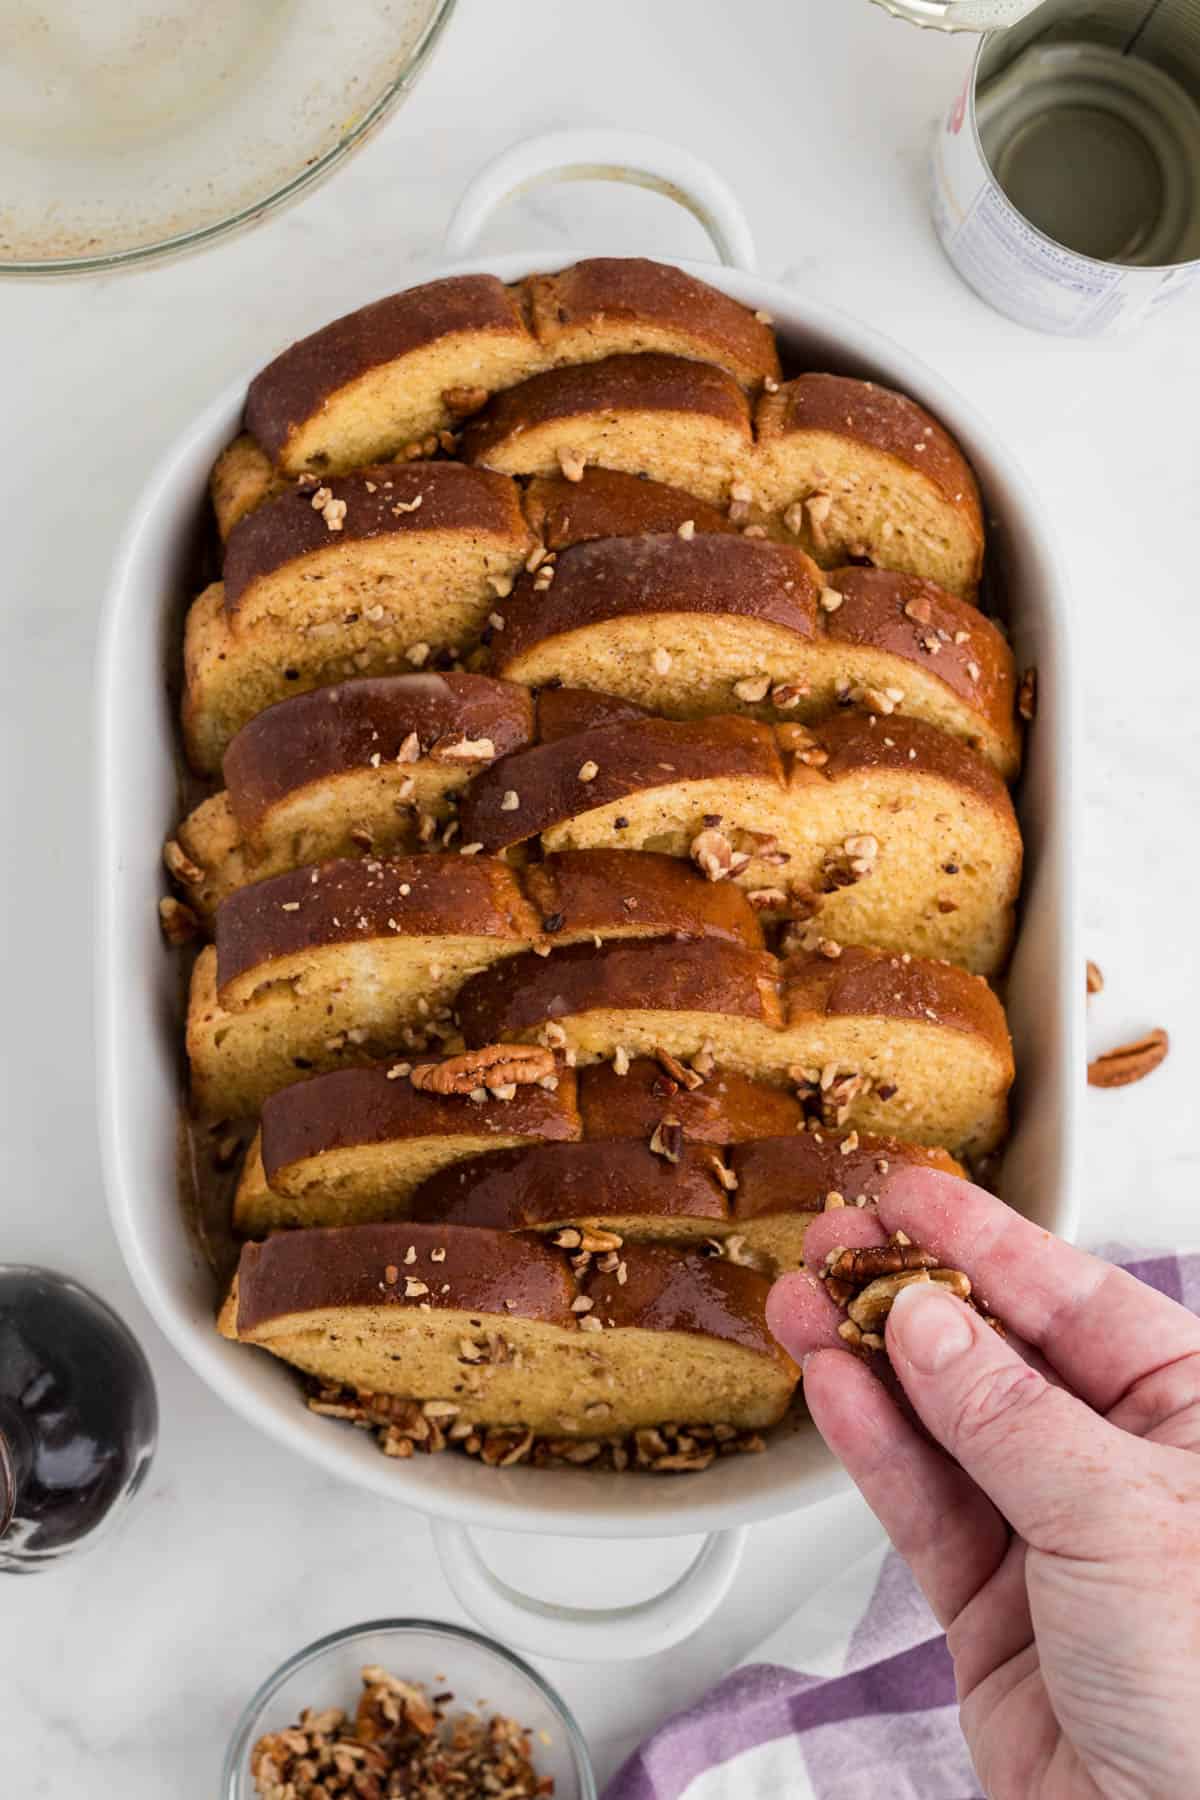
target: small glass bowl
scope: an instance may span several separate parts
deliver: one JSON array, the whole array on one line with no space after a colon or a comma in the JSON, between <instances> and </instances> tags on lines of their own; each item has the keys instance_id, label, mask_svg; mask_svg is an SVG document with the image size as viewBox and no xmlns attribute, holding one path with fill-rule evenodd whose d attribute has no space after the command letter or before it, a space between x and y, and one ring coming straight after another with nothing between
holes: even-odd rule
<instances>
[{"instance_id":1,"label":"small glass bowl","mask_svg":"<svg viewBox=\"0 0 1200 1800\"><path fill-rule=\"evenodd\" d=\"M508 1649L470 1630L443 1623L419 1620L378 1620L332 1632L291 1656L252 1696L234 1732L227 1754L220 1789L221 1800L257 1800L249 1766L252 1747L264 1733L289 1727L304 1709L340 1706L351 1712L361 1689L361 1668L377 1664L399 1678L421 1683L433 1692L448 1690L455 1694L454 1707L508 1715L532 1733L537 1772L555 1777L554 1800L596 1800L597 1788L585 1740L566 1704L534 1669Z\"/></svg>"}]
</instances>

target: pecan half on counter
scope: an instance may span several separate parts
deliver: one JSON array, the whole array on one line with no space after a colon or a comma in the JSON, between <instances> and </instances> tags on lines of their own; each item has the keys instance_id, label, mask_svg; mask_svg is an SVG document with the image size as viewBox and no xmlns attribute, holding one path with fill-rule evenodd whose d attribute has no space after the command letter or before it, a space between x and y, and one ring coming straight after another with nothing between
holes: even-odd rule
<instances>
[{"instance_id":1,"label":"pecan half on counter","mask_svg":"<svg viewBox=\"0 0 1200 1800\"><path fill-rule=\"evenodd\" d=\"M884 1326L899 1291L915 1282L935 1282L972 1307L994 1329L1001 1331L1000 1323L977 1301L966 1273L940 1265L937 1257L916 1245L900 1230L884 1245L855 1248L834 1247L828 1254L819 1275L831 1300L846 1314L837 1331L847 1347L861 1354L885 1350Z\"/></svg>"}]
</instances>

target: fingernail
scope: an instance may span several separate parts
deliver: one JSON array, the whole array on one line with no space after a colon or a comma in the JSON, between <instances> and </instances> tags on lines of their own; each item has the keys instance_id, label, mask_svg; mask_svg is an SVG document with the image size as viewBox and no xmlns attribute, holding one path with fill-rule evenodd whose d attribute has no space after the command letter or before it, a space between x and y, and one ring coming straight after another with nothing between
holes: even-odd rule
<instances>
[{"instance_id":1,"label":"fingernail","mask_svg":"<svg viewBox=\"0 0 1200 1800\"><path fill-rule=\"evenodd\" d=\"M937 1373L971 1347L973 1335L969 1314L959 1301L932 1283L912 1283L897 1294L888 1322L888 1335L894 1337L901 1352L917 1369L930 1374Z\"/></svg>"}]
</instances>

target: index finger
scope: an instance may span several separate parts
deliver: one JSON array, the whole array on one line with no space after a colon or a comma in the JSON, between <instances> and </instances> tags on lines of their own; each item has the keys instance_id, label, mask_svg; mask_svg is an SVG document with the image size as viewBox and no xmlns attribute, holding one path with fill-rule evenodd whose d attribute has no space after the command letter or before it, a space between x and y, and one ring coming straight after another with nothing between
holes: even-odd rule
<instances>
[{"instance_id":1,"label":"index finger","mask_svg":"<svg viewBox=\"0 0 1200 1800\"><path fill-rule=\"evenodd\" d=\"M1037 1348L1077 1394L1098 1411L1107 1412L1137 1383L1175 1360L1200 1352L1200 1321L1180 1305L1112 1265L1068 1245L1022 1217L986 1191L939 1171L912 1168L898 1171L878 1194L878 1213L889 1231L901 1230L952 1266L966 1271L986 1308Z\"/></svg>"}]
</instances>

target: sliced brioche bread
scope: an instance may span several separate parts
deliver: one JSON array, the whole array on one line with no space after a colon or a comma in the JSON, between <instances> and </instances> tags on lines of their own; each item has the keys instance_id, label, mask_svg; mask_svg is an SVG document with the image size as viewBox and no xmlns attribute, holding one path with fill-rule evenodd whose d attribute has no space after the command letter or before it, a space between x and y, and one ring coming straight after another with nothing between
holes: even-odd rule
<instances>
[{"instance_id":1,"label":"sliced brioche bread","mask_svg":"<svg viewBox=\"0 0 1200 1800\"><path fill-rule=\"evenodd\" d=\"M429 854L390 861L340 861L296 871L244 888L229 897L217 908L217 947L202 951L193 970L187 1033L194 1106L204 1116L239 1116L255 1111L268 1093L311 1073L372 1061L436 1034L450 1036L449 1003L463 980L495 958L521 951L538 936L538 925L510 870L490 860Z\"/></svg>"},{"instance_id":2,"label":"sliced brioche bread","mask_svg":"<svg viewBox=\"0 0 1200 1800\"><path fill-rule=\"evenodd\" d=\"M590 463L678 486L715 505L724 501L753 458L753 441L746 397L732 376L706 364L654 353L611 356L601 361L549 370L496 397L462 434L462 455L467 462L512 475L581 474Z\"/></svg>"},{"instance_id":3,"label":"sliced brioche bread","mask_svg":"<svg viewBox=\"0 0 1200 1800\"><path fill-rule=\"evenodd\" d=\"M784 1011L780 1014L774 959L707 941L681 945L670 942L570 948L547 959L517 956L471 977L459 994L457 1011L468 1045L524 1040L573 1051L579 1064L664 1051L684 1062L706 1055L735 1072L782 1087L795 1085L807 1109L830 1123L866 1129L975 1156L995 1147L1005 1133L1007 1093L1013 1077L1012 1050L1002 1007L983 979L946 963L848 947L834 960L817 952L797 954L782 965Z\"/></svg>"},{"instance_id":4,"label":"sliced brioche bread","mask_svg":"<svg viewBox=\"0 0 1200 1800\"><path fill-rule=\"evenodd\" d=\"M531 740L534 708L525 689L480 675L423 673L345 682L279 703L252 719L234 738L223 760L228 792L205 801L182 823L176 836L190 864L204 876L186 883L206 913L236 887L309 863L343 856L382 854L417 846L432 824L449 818L452 798L476 768Z\"/></svg>"},{"instance_id":5,"label":"sliced brioche bread","mask_svg":"<svg viewBox=\"0 0 1200 1800\"><path fill-rule=\"evenodd\" d=\"M681 1074L675 1059L650 1056L595 1063L579 1071L578 1102L585 1139L637 1138L648 1141L666 1118L679 1125L684 1141L721 1145L789 1134L804 1126L804 1108L794 1095L724 1067L714 1066L710 1048Z\"/></svg>"},{"instance_id":6,"label":"sliced brioche bread","mask_svg":"<svg viewBox=\"0 0 1200 1800\"><path fill-rule=\"evenodd\" d=\"M186 626L183 722L189 758L201 773L215 774L230 740L252 716L293 694L359 674L385 674L424 666L441 647L457 647L477 635L525 557L532 541L511 482L450 462L391 465L359 472L311 491L294 489L242 520L230 534L223 584L213 584L192 604Z\"/></svg>"},{"instance_id":7,"label":"sliced brioche bread","mask_svg":"<svg viewBox=\"0 0 1200 1800\"><path fill-rule=\"evenodd\" d=\"M626 1242L651 1241L701 1243L726 1224L730 1216L729 1198L716 1170L721 1166L713 1150L703 1145L682 1145L674 1161L652 1152L646 1142L626 1141L543 1144L526 1149L494 1150L444 1168L424 1182L411 1198L411 1216L417 1219L556 1236L566 1227L580 1227L603 1236L595 1248L603 1255L613 1234ZM588 1248L576 1238L563 1244L572 1251Z\"/></svg>"},{"instance_id":8,"label":"sliced brioche bread","mask_svg":"<svg viewBox=\"0 0 1200 1800\"><path fill-rule=\"evenodd\" d=\"M546 1058L547 1069L540 1078L526 1066L530 1079L501 1085L498 1096L481 1079L473 1092L443 1093L412 1083L412 1070L445 1068L444 1059L413 1058L379 1066L341 1070L281 1090L264 1101L260 1135L247 1154L235 1199L234 1226L244 1236L260 1236L284 1226L344 1224L404 1216L410 1195L435 1171L484 1151L579 1137L580 1131L573 1072Z\"/></svg>"},{"instance_id":9,"label":"sliced brioche bread","mask_svg":"<svg viewBox=\"0 0 1200 1800\"><path fill-rule=\"evenodd\" d=\"M524 317L519 297L490 275L454 276L409 289L344 315L286 349L252 381L247 398L246 426L273 462L286 471L333 473L386 457L455 423L471 400L525 377L543 361Z\"/></svg>"},{"instance_id":10,"label":"sliced brioche bread","mask_svg":"<svg viewBox=\"0 0 1200 1800\"><path fill-rule=\"evenodd\" d=\"M268 501L287 491L292 482L276 470L260 444L249 434L243 433L229 444L217 459L210 476L210 493L219 536L225 542L236 523Z\"/></svg>"},{"instance_id":11,"label":"sliced brioche bread","mask_svg":"<svg viewBox=\"0 0 1200 1800\"><path fill-rule=\"evenodd\" d=\"M984 979L945 962L848 946L835 960L816 952L799 953L782 964L782 980L791 1076L807 1106L826 1122L855 1126L975 1158L997 1147L1007 1129L1007 1097L1014 1075L1012 1048L1003 1007Z\"/></svg>"},{"instance_id":12,"label":"sliced brioche bread","mask_svg":"<svg viewBox=\"0 0 1200 1800\"><path fill-rule=\"evenodd\" d=\"M601 727L518 752L478 774L462 797L460 819L464 835L494 854L535 836L547 850L615 845L692 858L714 881L733 880L770 915L817 917L823 935L842 941L950 958L984 974L999 969L1008 951L1021 866L1021 840L1008 791L996 770L970 747L915 719L873 720L842 712L808 729L726 717L680 722L650 718Z\"/></svg>"},{"instance_id":13,"label":"sliced brioche bread","mask_svg":"<svg viewBox=\"0 0 1200 1800\"><path fill-rule=\"evenodd\" d=\"M752 482L755 500L767 513L780 515L821 566L834 567L858 557L883 567L927 576L955 595L974 597L982 568L984 537L981 503L975 478L959 447L940 424L911 398L875 384L828 374L807 373L760 397L756 411L757 454Z\"/></svg>"},{"instance_id":14,"label":"sliced brioche bread","mask_svg":"<svg viewBox=\"0 0 1200 1800\"><path fill-rule=\"evenodd\" d=\"M711 1044L718 1060L741 1074L761 1075L781 1086L787 1083L777 963L770 955L707 940L682 943L668 941L571 947L544 957L514 958L507 980L501 970L485 971L462 986L456 1010L468 1046L504 1041L536 1042L571 1051L580 1064L612 1059L614 1054L653 1055L661 1050L688 1062Z\"/></svg>"},{"instance_id":15,"label":"sliced brioche bread","mask_svg":"<svg viewBox=\"0 0 1200 1800\"><path fill-rule=\"evenodd\" d=\"M560 554L548 589L523 574L505 608L506 629L491 644L495 672L537 688L553 681L613 693L669 717L691 718L713 713L743 713L766 719L810 721L842 702L886 717L896 713L923 719L978 748L1008 777L1019 763L1013 658L1001 631L972 605L917 577L879 569L846 568L825 577L802 551L762 540L657 533L577 544Z\"/></svg>"},{"instance_id":16,"label":"sliced brioche bread","mask_svg":"<svg viewBox=\"0 0 1200 1800\"><path fill-rule=\"evenodd\" d=\"M679 268L641 258L596 258L577 263L553 274L531 276L525 284L532 327L541 348L555 364L588 362L622 352L661 352L711 363L729 371L748 390L780 375L774 335L769 323L747 307Z\"/></svg>"},{"instance_id":17,"label":"sliced brioche bread","mask_svg":"<svg viewBox=\"0 0 1200 1800\"><path fill-rule=\"evenodd\" d=\"M763 1428L783 1416L798 1374L765 1325L766 1278L751 1269L649 1246L631 1247L621 1260L625 1279L596 1272L585 1276L582 1293L561 1253L503 1232L406 1222L275 1234L264 1243L246 1245L219 1323L224 1335L259 1346L321 1379L363 1392L450 1402L473 1423L508 1425L541 1434L595 1436L679 1421Z\"/></svg>"},{"instance_id":18,"label":"sliced brioche bread","mask_svg":"<svg viewBox=\"0 0 1200 1800\"><path fill-rule=\"evenodd\" d=\"M449 1005L465 977L497 958L536 948L541 962L552 944L684 935L750 947L745 954L760 955L760 928L741 895L709 895L699 877L662 858L585 853L550 858L531 879L532 906L513 871L493 859L433 853L411 858L335 862L297 871L238 890L217 910L217 957L202 951L193 974L188 1029L195 1106L203 1115L237 1115L255 1110L267 1093L316 1071L340 1068L454 1036Z\"/></svg>"},{"instance_id":19,"label":"sliced brioche bread","mask_svg":"<svg viewBox=\"0 0 1200 1800\"><path fill-rule=\"evenodd\" d=\"M634 474L591 465L574 481L560 474L534 478L525 489L524 506L527 519L547 551L556 553L569 546L599 539L632 537L645 533L664 533L738 535L739 529L724 512L681 489Z\"/></svg>"}]
</instances>

